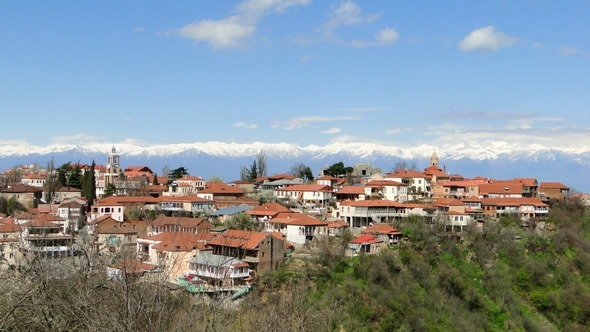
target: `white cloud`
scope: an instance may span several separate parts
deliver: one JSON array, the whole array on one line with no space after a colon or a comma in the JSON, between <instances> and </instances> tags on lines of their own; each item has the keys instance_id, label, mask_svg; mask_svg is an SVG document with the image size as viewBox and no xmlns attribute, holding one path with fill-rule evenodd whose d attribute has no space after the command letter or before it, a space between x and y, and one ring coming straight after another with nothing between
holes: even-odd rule
<instances>
[{"instance_id":1,"label":"white cloud","mask_svg":"<svg viewBox=\"0 0 590 332\"><path fill-rule=\"evenodd\" d=\"M311 116L307 117L303 117L291 118L283 121L279 121L272 125L275 127L283 126L287 129L295 129L304 127L309 125L313 123L324 122L347 121L359 120L360 117L353 116L337 117L315 116Z\"/></svg>"},{"instance_id":2,"label":"white cloud","mask_svg":"<svg viewBox=\"0 0 590 332\"><path fill-rule=\"evenodd\" d=\"M235 7L236 14L219 20L206 19L188 24L177 31L167 34L177 34L183 37L199 42L204 42L208 43L215 48L221 48L236 47L241 45L256 32L258 24L263 17L272 13L280 13L293 6L309 4L310 0L248 0L240 3Z\"/></svg>"},{"instance_id":3,"label":"white cloud","mask_svg":"<svg viewBox=\"0 0 590 332\"><path fill-rule=\"evenodd\" d=\"M327 134L334 134L339 133L343 130L340 128L332 128L322 131L322 133Z\"/></svg>"},{"instance_id":4,"label":"white cloud","mask_svg":"<svg viewBox=\"0 0 590 332\"><path fill-rule=\"evenodd\" d=\"M215 48L233 47L238 46L247 38L251 36L256 30L255 25L244 22L241 22L239 17L234 16L221 20L216 21L212 20L204 20L186 25L186 26L180 29L179 34L184 37L197 41L202 41L210 43Z\"/></svg>"},{"instance_id":5,"label":"white cloud","mask_svg":"<svg viewBox=\"0 0 590 332\"><path fill-rule=\"evenodd\" d=\"M404 130L400 128L391 128L393 129L389 129L384 133L387 135L398 135L404 133Z\"/></svg>"},{"instance_id":6,"label":"white cloud","mask_svg":"<svg viewBox=\"0 0 590 332\"><path fill-rule=\"evenodd\" d=\"M55 136L51 138L51 141L55 143L93 143L100 140L104 139L106 137L97 136L84 133L78 133L70 135Z\"/></svg>"},{"instance_id":7,"label":"white cloud","mask_svg":"<svg viewBox=\"0 0 590 332\"><path fill-rule=\"evenodd\" d=\"M539 48L544 48L544 45L541 43L536 42L532 44L532 47L534 48L541 49Z\"/></svg>"},{"instance_id":8,"label":"white cloud","mask_svg":"<svg viewBox=\"0 0 590 332\"><path fill-rule=\"evenodd\" d=\"M144 28L142 27L135 27L133 30L133 32L138 33L144 32Z\"/></svg>"},{"instance_id":9,"label":"white cloud","mask_svg":"<svg viewBox=\"0 0 590 332\"><path fill-rule=\"evenodd\" d=\"M351 1L348 1L343 3L338 7L333 10L331 14L331 18L323 25L323 30L327 35L331 35L333 30L341 26L347 26L359 24L372 22L379 16L375 14L366 16L362 15L361 8L355 3Z\"/></svg>"},{"instance_id":10,"label":"white cloud","mask_svg":"<svg viewBox=\"0 0 590 332\"><path fill-rule=\"evenodd\" d=\"M258 125L256 124L249 124L242 122L238 122L233 124L234 127L238 128L253 129L258 128Z\"/></svg>"},{"instance_id":11,"label":"white cloud","mask_svg":"<svg viewBox=\"0 0 590 332\"><path fill-rule=\"evenodd\" d=\"M358 108L344 108L343 111L352 112L365 112L380 111L387 110L387 108L383 107L360 107Z\"/></svg>"},{"instance_id":12,"label":"white cloud","mask_svg":"<svg viewBox=\"0 0 590 332\"><path fill-rule=\"evenodd\" d=\"M570 46L564 46L560 48L559 47L558 52L559 54L565 56L574 56L583 55L587 55L589 54L577 48Z\"/></svg>"},{"instance_id":13,"label":"white cloud","mask_svg":"<svg viewBox=\"0 0 590 332\"><path fill-rule=\"evenodd\" d=\"M477 29L468 34L459 44L459 48L463 51L467 52L470 51L478 51L483 52L496 50L500 48L512 45L516 43L517 39L496 30L494 26L489 26Z\"/></svg>"},{"instance_id":14,"label":"white cloud","mask_svg":"<svg viewBox=\"0 0 590 332\"><path fill-rule=\"evenodd\" d=\"M352 46L357 47L384 46L393 44L397 41L399 37L399 33L395 29L391 28L385 28L377 33L373 41L366 41L358 40L351 43Z\"/></svg>"}]
</instances>

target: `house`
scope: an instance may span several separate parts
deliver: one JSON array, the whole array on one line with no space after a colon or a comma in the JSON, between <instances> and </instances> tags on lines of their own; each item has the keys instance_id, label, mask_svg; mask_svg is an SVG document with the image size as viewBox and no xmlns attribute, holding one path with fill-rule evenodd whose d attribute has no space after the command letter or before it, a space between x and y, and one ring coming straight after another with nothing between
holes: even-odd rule
<instances>
[{"instance_id":1,"label":"house","mask_svg":"<svg viewBox=\"0 0 590 332\"><path fill-rule=\"evenodd\" d=\"M258 185L259 189L263 191L273 191L286 187L294 185L299 185L304 183L303 179L299 178L294 178L292 179L281 179L272 181L268 180L266 180Z\"/></svg>"},{"instance_id":2,"label":"house","mask_svg":"<svg viewBox=\"0 0 590 332\"><path fill-rule=\"evenodd\" d=\"M377 223L388 222L398 220L409 215L407 206L403 203L387 200L365 200L361 201L353 201L343 202L340 204L338 216L352 228L367 227L371 224Z\"/></svg>"},{"instance_id":3,"label":"house","mask_svg":"<svg viewBox=\"0 0 590 332\"><path fill-rule=\"evenodd\" d=\"M382 180L400 182L404 184L408 187L408 200L417 200L423 198L427 198L432 196L431 178L423 172L412 170L398 170L384 175Z\"/></svg>"},{"instance_id":4,"label":"house","mask_svg":"<svg viewBox=\"0 0 590 332\"><path fill-rule=\"evenodd\" d=\"M116 220L122 222L125 217L125 213L132 210L145 211L155 210L159 207L160 201L156 198L148 196L110 196L99 199L96 204L92 205L90 215L90 221L105 215L109 215Z\"/></svg>"},{"instance_id":5,"label":"house","mask_svg":"<svg viewBox=\"0 0 590 332\"><path fill-rule=\"evenodd\" d=\"M197 254L202 250L206 250L208 240L212 238L212 233L206 233L196 234L192 232L165 232L137 239L137 249L138 259L145 262L158 266L167 280L173 280L185 274L189 266L189 259Z\"/></svg>"},{"instance_id":6,"label":"house","mask_svg":"<svg viewBox=\"0 0 590 332\"><path fill-rule=\"evenodd\" d=\"M525 197L538 197L539 195L539 184L536 178L514 178L513 181L515 181L520 182L523 186L523 191L522 196Z\"/></svg>"},{"instance_id":7,"label":"house","mask_svg":"<svg viewBox=\"0 0 590 332\"><path fill-rule=\"evenodd\" d=\"M15 267L23 257L19 249L22 229L15 221L14 218L6 217L0 217L0 268Z\"/></svg>"},{"instance_id":8,"label":"house","mask_svg":"<svg viewBox=\"0 0 590 332\"><path fill-rule=\"evenodd\" d=\"M570 194L570 188L561 183L557 182L541 182L539 186L539 194L544 202L550 202L554 200L562 200L568 198Z\"/></svg>"},{"instance_id":9,"label":"house","mask_svg":"<svg viewBox=\"0 0 590 332\"><path fill-rule=\"evenodd\" d=\"M78 231L79 227L83 225L85 219L86 207L86 200L78 197L65 200L57 208L57 216L58 216L66 220L68 225L67 230L68 233L74 233Z\"/></svg>"},{"instance_id":10,"label":"house","mask_svg":"<svg viewBox=\"0 0 590 332\"><path fill-rule=\"evenodd\" d=\"M41 201L43 190L42 188L27 185L20 183L14 185L4 189L0 190L0 196L5 198L7 200L13 198L27 208L31 208Z\"/></svg>"},{"instance_id":11,"label":"house","mask_svg":"<svg viewBox=\"0 0 590 332\"><path fill-rule=\"evenodd\" d=\"M74 235L67 233L68 227L68 222L64 219L54 215L48 214L42 214L34 217L29 221L19 224L22 230L21 237L21 246L24 252L43 257L65 257L71 254L74 241Z\"/></svg>"},{"instance_id":12,"label":"house","mask_svg":"<svg viewBox=\"0 0 590 332\"><path fill-rule=\"evenodd\" d=\"M238 200L245 195L244 191L239 188L240 187L230 186L224 183L208 183L206 188L198 192L196 196L209 200Z\"/></svg>"},{"instance_id":13,"label":"house","mask_svg":"<svg viewBox=\"0 0 590 332\"><path fill-rule=\"evenodd\" d=\"M432 197L433 199L446 198L451 198L460 199L473 196L479 197L480 193L480 186L483 185L488 184L487 179L484 183L480 180L463 180L461 181L443 181L432 184L432 191L433 189Z\"/></svg>"},{"instance_id":14,"label":"house","mask_svg":"<svg viewBox=\"0 0 590 332\"><path fill-rule=\"evenodd\" d=\"M315 218L306 214L294 212L281 212L275 217L266 221L266 230L269 232L279 232L286 236L286 240L297 246L309 245L313 241L328 234L328 223Z\"/></svg>"},{"instance_id":15,"label":"house","mask_svg":"<svg viewBox=\"0 0 590 332\"><path fill-rule=\"evenodd\" d=\"M407 189L407 185L403 183L395 181L383 180L372 180L365 185L365 196L371 199L384 199L392 201L402 202L406 202L408 200Z\"/></svg>"},{"instance_id":16,"label":"house","mask_svg":"<svg viewBox=\"0 0 590 332\"><path fill-rule=\"evenodd\" d=\"M479 198L518 198L523 197L523 185L521 182L507 181L494 181L491 183L484 183L479 185Z\"/></svg>"},{"instance_id":17,"label":"house","mask_svg":"<svg viewBox=\"0 0 590 332\"><path fill-rule=\"evenodd\" d=\"M542 201L541 197L521 197L519 198L484 198L481 200L484 214L493 218L498 218L503 214L511 214L516 216L523 220L528 220L533 219L544 220L549 212L549 205Z\"/></svg>"},{"instance_id":18,"label":"house","mask_svg":"<svg viewBox=\"0 0 590 332\"><path fill-rule=\"evenodd\" d=\"M142 221L130 221L120 222L112 218L106 218L95 224L94 235L94 250L100 253L113 253L111 254L123 253L131 257L135 257L137 242L138 237L147 237L147 224Z\"/></svg>"},{"instance_id":19,"label":"house","mask_svg":"<svg viewBox=\"0 0 590 332\"><path fill-rule=\"evenodd\" d=\"M62 202L69 199L82 196L82 192L81 189L72 187L60 187L55 191L54 196L54 201L57 202Z\"/></svg>"},{"instance_id":20,"label":"house","mask_svg":"<svg viewBox=\"0 0 590 332\"><path fill-rule=\"evenodd\" d=\"M581 204L587 208L590 208L590 194L584 193L576 193L578 194L573 194L569 197L571 198L579 200Z\"/></svg>"},{"instance_id":21,"label":"house","mask_svg":"<svg viewBox=\"0 0 590 332\"><path fill-rule=\"evenodd\" d=\"M354 257L361 253L370 254L374 254L380 252L384 246L382 240L372 235L367 234L363 234L356 237L349 242L347 250L347 256Z\"/></svg>"},{"instance_id":22,"label":"house","mask_svg":"<svg viewBox=\"0 0 590 332\"><path fill-rule=\"evenodd\" d=\"M331 176L329 175L324 175L314 179L315 184L326 186L335 187L339 181L339 179Z\"/></svg>"},{"instance_id":23,"label":"house","mask_svg":"<svg viewBox=\"0 0 590 332\"><path fill-rule=\"evenodd\" d=\"M361 186L342 186L338 191L334 193L337 201L345 201L349 200L351 201L362 200L366 199L365 188Z\"/></svg>"},{"instance_id":24,"label":"house","mask_svg":"<svg viewBox=\"0 0 590 332\"><path fill-rule=\"evenodd\" d=\"M334 221L327 221L327 234L330 236L337 236L342 235L342 234L344 230L349 228L349 224L341 220L336 220Z\"/></svg>"},{"instance_id":25,"label":"house","mask_svg":"<svg viewBox=\"0 0 590 332\"><path fill-rule=\"evenodd\" d=\"M333 189L329 186L314 184L303 184L299 185L293 185L278 189L275 190L275 195L280 199L286 200L293 204L299 204L307 206L320 207L326 207L333 198Z\"/></svg>"},{"instance_id":26,"label":"house","mask_svg":"<svg viewBox=\"0 0 590 332\"><path fill-rule=\"evenodd\" d=\"M254 206L244 205L235 205L231 206L224 207L210 213L208 217L217 222L224 222L228 219L238 214L251 210Z\"/></svg>"},{"instance_id":27,"label":"house","mask_svg":"<svg viewBox=\"0 0 590 332\"><path fill-rule=\"evenodd\" d=\"M185 214L195 216L204 213L208 213L213 211L215 202L211 199L202 197L198 195L190 195L186 196L163 196L159 197L159 209L164 213L169 215L172 214Z\"/></svg>"},{"instance_id":28,"label":"house","mask_svg":"<svg viewBox=\"0 0 590 332\"><path fill-rule=\"evenodd\" d=\"M212 249L212 254L233 257L248 263L250 265L250 269L259 274L269 272L278 268L282 263L285 257L284 250L284 241L270 233L266 232L259 232L236 230L227 230L214 237L208 244Z\"/></svg>"},{"instance_id":29,"label":"house","mask_svg":"<svg viewBox=\"0 0 590 332\"><path fill-rule=\"evenodd\" d=\"M245 213L255 218L260 222L264 222L275 217L282 212L289 212L290 209L280 204L271 202L272 203L266 203L260 206L258 206L246 211Z\"/></svg>"},{"instance_id":30,"label":"house","mask_svg":"<svg viewBox=\"0 0 590 332\"><path fill-rule=\"evenodd\" d=\"M147 234L150 236L161 233L182 232L188 232L196 234L208 233L213 228L213 224L204 218L178 217L172 217L160 215L154 221L147 221Z\"/></svg>"},{"instance_id":31,"label":"house","mask_svg":"<svg viewBox=\"0 0 590 332\"><path fill-rule=\"evenodd\" d=\"M208 251L202 251L188 260L188 265L187 274L190 276L195 276L206 281L211 284L222 287L232 287L244 284L250 277L251 271L248 263L232 256L218 255Z\"/></svg>"},{"instance_id":32,"label":"house","mask_svg":"<svg viewBox=\"0 0 590 332\"><path fill-rule=\"evenodd\" d=\"M44 188L45 186L46 180L46 176L39 174L33 173L29 173L31 174L26 174L22 176L21 181L22 184L26 185L40 188Z\"/></svg>"},{"instance_id":33,"label":"house","mask_svg":"<svg viewBox=\"0 0 590 332\"><path fill-rule=\"evenodd\" d=\"M362 230L361 229L361 234L366 235L370 235L375 237L380 240L387 245L398 243L402 236L402 233L396 228L390 224L384 223L376 223Z\"/></svg>"},{"instance_id":34,"label":"house","mask_svg":"<svg viewBox=\"0 0 590 332\"><path fill-rule=\"evenodd\" d=\"M237 187L247 194L249 193L253 193L255 190L255 184L249 181L241 180L238 180L228 183L229 186L233 186Z\"/></svg>"}]
</instances>

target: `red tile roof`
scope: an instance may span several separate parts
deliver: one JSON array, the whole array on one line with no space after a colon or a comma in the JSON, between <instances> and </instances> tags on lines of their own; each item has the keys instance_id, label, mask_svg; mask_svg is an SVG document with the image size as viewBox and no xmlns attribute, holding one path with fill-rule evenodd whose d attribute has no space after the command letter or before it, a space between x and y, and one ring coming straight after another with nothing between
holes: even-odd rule
<instances>
[{"instance_id":1,"label":"red tile roof","mask_svg":"<svg viewBox=\"0 0 590 332\"><path fill-rule=\"evenodd\" d=\"M357 237L350 241L351 244L371 244L383 242L383 240L381 240L372 235L368 234L364 234Z\"/></svg>"},{"instance_id":2,"label":"red tile roof","mask_svg":"<svg viewBox=\"0 0 590 332\"><path fill-rule=\"evenodd\" d=\"M246 215L247 214L255 216L270 216L275 217L278 213L282 212L286 212L290 211L289 208L277 203L267 203L260 206L258 206L250 210L246 211Z\"/></svg>"},{"instance_id":3,"label":"red tile roof","mask_svg":"<svg viewBox=\"0 0 590 332\"><path fill-rule=\"evenodd\" d=\"M557 182L541 182L539 186L539 188L548 189L558 189L569 190L569 187L568 187L561 183Z\"/></svg>"},{"instance_id":4,"label":"red tile roof","mask_svg":"<svg viewBox=\"0 0 590 332\"><path fill-rule=\"evenodd\" d=\"M157 199L161 202L196 202L209 203L213 203L213 201L200 197L196 195L187 195L183 196L161 196Z\"/></svg>"},{"instance_id":5,"label":"red tile roof","mask_svg":"<svg viewBox=\"0 0 590 332\"><path fill-rule=\"evenodd\" d=\"M340 194L345 195L343 194L352 195L363 195L364 193L364 188L360 186L343 186L341 189L336 192L336 194Z\"/></svg>"},{"instance_id":6,"label":"red tile roof","mask_svg":"<svg viewBox=\"0 0 590 332\"><path fill-rule=\"evenodd\" d=\"M259 232L236 230L228 230L223 233L212 239L209 243L209 245L214 245L228 247L239 248L251 250L256 250L259 246L261 241L272 235L268 233L264 232Z\"/></svg>"},{"instance_id":7,"label":"red tile roof","mask_svg":"<svg viewBox=\"0 0 590 332\"><path fill-rule=\"evenodd\" d=\"M392 235L401 235L402 233L393 226L388 224L382 223L378 223L373 225L372 225L361 231L361 234L373 234Z\"/></svg>"},{"instance_id":8,"label":"red tile roof","mask_svg":"<svg viewBox=\"0 0 590 332\"><path fill-rule=\"evenodd\" d=\"M401 203L393 201L387 200L361 200L359 201L350 201L342 202L341 204L342 206L365 207L405 207L405 205Z\"/></svg>"},{"instance_id":9,"label":"red tile roof","mask_svg":"<svg viewBox=\"0 0 590 332\"><path fill-rule=\"evenodd\" d=\"M328 223L320 220L309 215L301 213L295 212L284 212L279 214L274 218L269 220L270 223L275 223L291 225L306 226L327 226Z\"/></svg>"},{"instance_id":10,"label":"red tile roof","mask_svg":"<svg viewBox=\"0 0 590 332\"><path fill-rule=\"evenodd\" d=\"M177 225L183 227L197 227L205 223L209 223L207 219L203 218L178 217L177 217L158 216L155 220L147 223L152 226L156 226Z\"/></svg>"},{"instance_id":11,"label":"red tile roof","mask_svg":"<svg viewBox=\"0 0 590 332\"><path fill-rule=\"evenodd\" d=\"M211 240L213 238L213 234L209 233L197 234L189 232L166 232L151 236L146 238L146 239L160 242L152 247L158 251L172 251L179 252L177 251L187 252L196 249L202 250L206 248L207 241Z\"/></svg>"},{"instance_id":12,"label":"red tile roof","mask_svg":"<svg viewBox=\"0 0 590 332\"><path fill-rule=\"evenodd\" d=\"M320 185L316 184L300 184L298 185L293 185L278 189L276 190L279 191L304 192L332 192L333 190L331 186Z\"/></svg>"},{"instance_id":13,"label":"red tile roof","mask_svg":"<svg viewBox=\"0 0 590 332\"><path fill-rule=\"evenodd\" d=\"M199 192L200 194L203 193L211 194L216 195L244 195L244 194L243 190L238 187L234 186L230 186L224 183L207 183L207 187Z\"/></svg>"}]
</instances>

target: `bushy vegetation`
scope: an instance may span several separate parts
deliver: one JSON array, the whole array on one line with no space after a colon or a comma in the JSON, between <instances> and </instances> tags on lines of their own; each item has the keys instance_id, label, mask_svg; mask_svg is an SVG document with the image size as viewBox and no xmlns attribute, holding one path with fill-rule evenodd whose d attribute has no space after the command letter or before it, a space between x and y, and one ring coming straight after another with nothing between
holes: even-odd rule
<instances>
[{"instance_id":1,"label":"bushy vegetation","mask_svg":"<svg viewBox=\"0 0 590 332\"><path fill-rule=\"evenodd\" d=\"M181 290L172 291L165 284L140 282L128 279L109 279L95 270L83 268L72 274L51 274L33 264L25 271L5 271L2 275L0 310L0 330L58 330L127 331L135 330L180 331L495 331L508 330L554 331L587 331L590 325L590 216L576 200L553 205L548 221L535 227L524 227L520 221L508 216L481 229L468 229L460 235L441 232L416 220L407 220L397 225L409 239L378 254L346 258L341 254L342 242L336 239L325 243L319 257L306 259L293 257L283 268L261 278L252 292L241 300L240 305L230 307L207 297L191 295Z\"/></svg>"}]
</instances>

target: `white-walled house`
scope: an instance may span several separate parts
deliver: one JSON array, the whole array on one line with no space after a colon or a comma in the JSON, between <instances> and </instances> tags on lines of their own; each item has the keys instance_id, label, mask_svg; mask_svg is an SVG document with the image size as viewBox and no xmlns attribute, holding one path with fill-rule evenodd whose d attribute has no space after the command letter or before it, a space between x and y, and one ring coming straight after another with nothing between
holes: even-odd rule
<instances>
[{"instance_id":1,"label":"white-walled house","mask_svg":"<svg viewBox=\"0 0 590 332\"><path fill-rule=\"evenodd\" d=\"M280 199L288 200L292 203L296 203L308 206L323 207L329 204L333 197L333 191L332 187L323 185L313 184L303 184L301 185L294 185L278 189L275 190L275 195Z\"/></svg>"},{"instance_id":2,"label":"white-walled house","mask_svg":"<svg viewBox=\"0 0 590 332\"><path fill-rule=\"evenodd\" d=\"M409 207L402 203L388 200L365 200L361 201L355 201L341 202L339 210L339 217L350 225L350 227L366 227L374 223L381 223L400 219L409 215L408 211Z\"/></svg>"},{"instance_id":3,"label":"white-walled house","mask_svg":"<svg viewBox=\"0 0 590 332\"><path fill-rule=\"evenodd\" d=\"M267 231L272 232L279 232L286 236L286 240L297 246L302 246L309 243L318 237L328 235L328 223L302 213L292 212L281 212L274 218L267 221Z\"/></svg>"},{"instance_id":4,"label":"white-walled house","mask_svg":"<svg viewBox=\"0 0 590 332\"><path fill-rule=\"evenodd\" d=\"M405 202L408 200L407 191L407 185L400 182L395 181L383 180L375 180L368 182L365 186L365 197L371 197L374 199L384 199L399 202Z\"/></svg>"}]
</instances>

